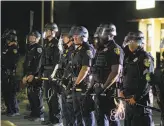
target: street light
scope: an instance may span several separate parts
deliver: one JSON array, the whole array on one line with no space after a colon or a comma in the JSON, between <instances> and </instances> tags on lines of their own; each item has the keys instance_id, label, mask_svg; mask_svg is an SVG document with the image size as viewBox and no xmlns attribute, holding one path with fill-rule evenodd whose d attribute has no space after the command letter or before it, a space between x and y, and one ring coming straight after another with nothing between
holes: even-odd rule
<instances>
[{"instance_id":1,"label":"street light","mask_svg":"<svg viewBox=\"0 0 164 126\"><path fill-rule=\"evenodd\" d=\"M53 23L54 21L54 0L51 0L51 4L50 13L51 11L50 16L50 22Z\"/></svg>"},{"instance_id":2,"label":"street light","mask_svg":"<svg viewBox=\"0 0 164 126\"><path fill-rule=\"evenodd\" d=\"M42 35L41 39L41 43L42 47L44 44L43 39L44 25L44 0L42 0L41 7L42 11L41 12L41 35Z\"/></svg>"}]
</instances>

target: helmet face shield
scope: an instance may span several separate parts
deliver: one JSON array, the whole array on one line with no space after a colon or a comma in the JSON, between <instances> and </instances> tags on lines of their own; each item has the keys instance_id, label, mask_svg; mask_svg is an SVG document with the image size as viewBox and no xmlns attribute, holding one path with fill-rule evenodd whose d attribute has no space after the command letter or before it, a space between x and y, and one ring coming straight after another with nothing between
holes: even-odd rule
<instances>
[{"instance_id":1,"label":"helmet face shield","mask_svg":"<svg viewBox=\"0 0 164 126\"><path fill-rule=\"evenodd\" d=\"M94 35L94 37L98 37L102 39L107 38L109 37L107 36L116 36L116 27L112 24L101 24L99 27L98 26Z\"/></svg>"},{"instance_id":2,"label":"helmet face shield","mask_svg":"<svg viewBox=\"0 0 164 126\"><path fill-rule=\"evenodd\" d=\"M97 27L96 31L94 35L94 37L105 38L109 37L107 36L110 35L110 29L108 28L101 27Z\"/></svg>"},{"instance_id":3,"label":"helmet face shield","mask_svg":"<svg viewBox=\"0 0 164 126\"><path fill-rule=\"evenodd\" d=\"M137 33L133 32L129 32L127 36L125 36L123 44L123 48L124 47L130 44L133 45L134 45L135 42L137 44L135 45L142 46L143 43L144 45L144 37Z\"/></svg>"},{"instance_id":4,"label":"helmet face shield","mask_svg":"<svg viewBox=\"0 0 164 126\"><path fill-rule=\"evenodd\" d=\"M53 31L58 32L58 28L57 24L53 23L49 23L45 25L44 31L50 30Z\"/></svg>"},{"instance_id":5,"label":"helmet face shield","mask_svg":"<svg viewBox=\"0 0 164 126\"><path fill-rule=\"evenodd\" d=\"M29 33L27 37L28 41L28 42L32 44L33 43L39 42L40 38L41 38L41 34L37 31L33 31Z\"/></svg>"},{"instance_id":6,"label":"helmet face shield","mask_svg":"<svg viewBox=\"0 0 164 126\"><path fill-rule=\"evenodd\" d=\"M84 35L84 34L81 28L80 27L76 27L73 32L73 35L79 36L83 37Z\"/></svg>"},{"instance_id":7,"label":"helmet face shield","mask_svg":"<svg viewBox=\"0 0 164 126\"><path fill-rule=\"evenodd\" d=\"M45 39L51 36L52 36L52 31L48 29L46 30L45 30L43 34L43 38Z\"/></svg>"},{"instance_id":8,"label":"helmet face shield","mask_svg":"<svg viewBox=\"0 0 164 126\"><path fill-rule=\"evenodd\" d=\"M82 38L82 41L87 42L88 40L89 35L88 31L85 27L81 26L77 26L79 27L74 28L72 32L71 33L74 39L75 38L80 38L78 37Z\"/></svg>"},{"instance_id":9,"label":"helmet face shield","mask_svg":"<svg viewBox=\"0 0 164 126\"><path fill-rule=\"evenodd\" d=\"M130 51L133 52L140 46L135 40L131 40L131 42L130 40L128 46Z\"/></svg>"},{"instance_id":10,"label":"helmet face shield","mask_svg":"<svg viewBox=\"0 0 164 126\"><path fill-rule=\"evenodd\" d=\"M17 42L17 36L14 34L9 34L6 39L7 43L13 42Z\"/></svg>"},{"instance_id":11,"label":"helmet face shield","mask_svg":"<svg viewBox=\"0 0 164 126\"><path fill-rule=\"evenodd\" d=\"M75 27L72 27L68 34L69 37L73 37L75 31Z\"/></svg>"}]
</instances>

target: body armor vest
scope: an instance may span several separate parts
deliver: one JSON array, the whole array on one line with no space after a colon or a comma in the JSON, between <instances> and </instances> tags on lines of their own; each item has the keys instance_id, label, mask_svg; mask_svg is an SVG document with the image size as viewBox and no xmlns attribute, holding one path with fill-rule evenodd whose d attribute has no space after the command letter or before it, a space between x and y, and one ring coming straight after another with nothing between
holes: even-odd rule
<instances>
[{"instance_id":1,"label":"body armor vest","mask_svg":"<svg viewBox=\"0 0 164 126\"><path fill-rule=\"evenodd\" d=\"M55 60L54 53L54 47L55 45L54 44L50 42L51 43L45 44L44 52L45 52L44 56L45 60L45 65L53 65L53 61Z\"/></svg>"},{"instance_id":2,"label":"body armor vest","mask_svg":"<svg viewBox=\"0 0 164 126\"><path fill-rule=\"evenodd\" d=\"M100 83L104 83L106 80L110 72L110 67L107 61L107 55L105 55L109 52L107 50L106 52L102 52L98 53L96 57L95 64L93 67L93 73L95 77L95 81Z\"/></svg>"},{"instance_id":3,"label":"body armor vest","mask_svg":"<svg viewBox=\"0 0 164 126\"><path fill-rule=\"evenodd\" d=\"M129 95L127 96L135 94L136 90L137 92L138 86L141 82L140 81L141 79L139 67L138 61L139 62L138 60L136 61L132 60L134 61L129 61L127 62L125 68L126 66L125 71L126 71L124 76L123 83L123 88L125 88L128 90L126 91L130 93L126 95ZM135 58L137 59L139 58Z\"/></svg>"}]
</instances>

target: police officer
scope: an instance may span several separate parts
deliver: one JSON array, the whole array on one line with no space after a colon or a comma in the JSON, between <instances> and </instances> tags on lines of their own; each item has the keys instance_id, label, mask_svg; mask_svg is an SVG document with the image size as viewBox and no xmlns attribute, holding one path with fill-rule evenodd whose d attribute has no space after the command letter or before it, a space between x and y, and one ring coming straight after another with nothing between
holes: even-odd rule
<instances>
[{"instance_id":1,"label":"police officer","mask_svg":"<svg viewBox=\"0 0 164 126\"><path fill-rule=\"evenodd\" d=\"M124 61L123 81L123 85L122 90L120 93L120 97L126 98L127 103L126 106L126 113L124 125L127 126L153 126L151 112L150 110L143 107L138 107L140 106L135 105L135 103L138 103L146 106L150 104L149 94L150 90L154 66L153 64L153 60L152 56L143 49L144 37L143 33L140 31L136 31L138 32L132 32L128 33L127 38L125 40L129 49L131 53L128 55Z\"/></svg>"},{"instance_id":2,"label":"police officer","mask_svg":"<svg viewBox=\"0 0 164 126\"><path fill-rule=\"evenodd\" d=\"M164 124L164 90L163 92L164 86L164 39L163 39L160 45L160 52L158 58L157 56L157 60L158 62L159 60L159 65L157 61L157 65L157 66L154 73L154 94L157 98L157 102L159 106L159 107L161 110L161 122L160 126L163 126Z\"/></svg>"},{"instance_id":3,"label":"police officer","mask_svg":"<svg viewBox=\"0 0 164 126\"><path fill-rule=\"evenodd\" d=\"M72 67L72 75L74 82L75 80L73 87L73 103L75 118L75 123L74 125L78 126L82 126L83 124L83 120L85 124L83 125L89 126L93 125L92 124L91 116L92 106L91 106L93 102L92 101L91 97L86 97L81 95L81 94L82 93L77 91L82 91L83 93L86 91L88 84L89 73L92 61L92 60L94 57L94 49L90 46L88 42L88 38L89 34L87 29L85 27L81 26L78 26L74 29L73 36L75 46L75 50L72 55L71 57Z\"/></svg>"},{"instance_id":4,"label":"police officer","mask_svg":"<svg viewBox=\"0 0 164 126\"><path fill-rule=\"evenodd\" d=\"M4 98L5 104L7 108L6 114L9 116L14 116L19 115L18 102L17 104L16 94L18 86L16 83L15 77L16 71L16 67L19 56L18 49L17 37L16 34L10 33L12 34L7 35L6 39L6 43L2 51L2 95Z\"/></svg>"},{"instance_id":5,"label":"police officer","mask_svg":"<svg viewBox=\"0 0 164 126\"><path fill-rule=\"evenodd\" d=\"M62 76L63 74L62 79L63 77L62 82L65 86L65 87L62 94L62 106L63 118L64 116L63 120L63 124L66 126L73 126L74 120L73 106L72 95L70 90L72 87L71 79L72 77L70 75L71 63L70 65L71 59L71 55L75 49L75 47L73 43L73 39L71 34L71 30L69 34L67 34L63 35L63 46L64 50L62 55L61 57L60 64L62 69L64 70ZM70 29L73 30L73 27Z\"/></svg>"},{"instance_id":6,"label":"police officer","mask_svg":"<svg viewBox=\"0 0 164 126\"><path fill-rule=\"evenodd\" d=\"M57 78L62 79L58 81L59 91L59 92L61 95L62 100L60 105L61 107L63 120L63 124L67 126L71 125L73 118L72 120L73 114L71 112L73 111L72 102L72 98L71 98L68 96L71 87L69 86L70 84L70 78L71 80L70 73L71 72L70 70L71 64L70 66L71 55L74 50L74 47L73 42L71 36L67 34L63 34L62 37L62 42L63 52L59 61L59 64L57 68L56 73L54 73L55 78ZM69 100L67 98L69 97Z\"/></svg>"},{"instance_id":7,"label":"police officer","mask_svg":"<svg viewBox=\"0 0 164 126\"><path fill-rule=\"evenodd\" d=\"M24 76L22 80L22 81L24 85L26 84L27 86L28 98L31 108L31 112L29 116L25 116L25 120L26 118L32 121L42 121L44 120L43 105L43 94L42 81L40 80L36 80L35 77L38 76L39 76L41 68L41 58L43 54L43 50L41 45L39 44L38 43L40 39L41 36L39 32L37 31L33 31L29 33L27 37L28 41L27 46L27 51L25 56L24 67Z\"/></svg>"},{"instance_id":8,"label":"police officer","mask_svg":"<svg viewBox=\"0 0 164 126\"><path fill-rule=\"evenodd\" d=\"M96 103L96 111L97 125L100 126L104 126L105 124L104 120L106 115L110 126L119 126L120 124L121 123L117 120L113 121L110 120L110 111L115 108L116 108L116 106L114 102L114 98L112 97L111 96L115 94L116 86L116 81L118 78L118 76L122 68L123 62L123 51L120 46L116 44L114 40L114 36L116 36L116 28L114 24L109 24L101 24L100 25L96 30L94 37L97 37L97 46L96 44L97 51L95 59L93 66L93 72L92 70L94 82L94 87L96 95L95 101ZM107 94L105 95L107 96L102 96L103 93Z\"/></svg>"},{"instance_id":9,"label":"police officer","mask_svg":"<svg viewBox=\"0 0 164 126\"><path fill-rule=\"evenodd\" d=\"M60 113L60 109L58 100L58 91L59 90L55 89L56 82L54 82L52 83L51 79L54 78L55 73L56 69L57 65L58 67L60 57L60 53L58 45L58 41L56 37L55 36L58 31L58 28L56 24L54 23L49 23L45 25L45 29L44 36L45 34L44 47L44 53L42 62L44 73L44 77L46 77L50 78L50 81L44 81L45 91L45 93L48 105L49 111L49 120L44 121L43 120L42 125L54 125L59 123L61 117Z\"/></svg>"}]
</instances>

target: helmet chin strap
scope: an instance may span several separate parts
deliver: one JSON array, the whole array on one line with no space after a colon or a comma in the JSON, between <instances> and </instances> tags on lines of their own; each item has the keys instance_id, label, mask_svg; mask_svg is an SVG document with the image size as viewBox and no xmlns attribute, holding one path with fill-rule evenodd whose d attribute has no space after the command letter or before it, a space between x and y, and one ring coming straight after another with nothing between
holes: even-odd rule
<instances>
[{"instance_id":1,"label":"helmet chin strap","mask_svg":"<svg viewBox=\"0 0 164 126\"><path fill-rule=\"evenodd\" d=\"M81 47L83 45L81 44L75 44L75 49L77 49Z\"/></svg>"},{"instance_id":2,"label":"helmet chin strap","mask_svg":"<svg viewBox=\"0 0 164 126\"><path fill-rule=\"evenodd\" d=\"M36 41L34 42L30 42L29 40L28 44L32 45L36 43Z\"/></svg>"},{"instance_id":3,"label":"helmet chin strap","mask_svg":"<svg viewBox=\"0 0 164 126\"><path fill-rule=\"evenodd\" d=\"M64 48L66 49L70 46L67 45L73 40L69 40L67 43L63 43Z\"/></svg>"},{"instance_id":4,"label":"helmet chin strap","mask_svg":"<svg viewBox=\"0 0 164 126\"><path fill-rule=\"evenodd\" d=\"M108 41L113 40L114 36L110 35L108 35Z\"/></svg>"}]
</instances>

